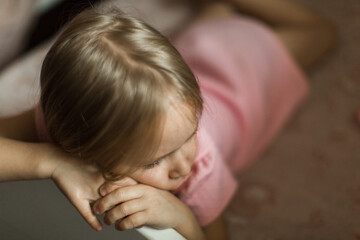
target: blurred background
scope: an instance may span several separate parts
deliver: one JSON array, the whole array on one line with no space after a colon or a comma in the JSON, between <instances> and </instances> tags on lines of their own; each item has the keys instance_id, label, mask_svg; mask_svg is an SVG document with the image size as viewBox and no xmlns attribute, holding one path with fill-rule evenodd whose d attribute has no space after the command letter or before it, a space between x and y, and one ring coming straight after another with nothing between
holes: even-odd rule
<instances>
[{"instance_id":1,"label":"blurred background","mask_svg":"<svg viewBox=\"0 0 360 240\"><path fill-rule=\"evenodd\" d=\"M333 52L308 74L312 91L309 98L287 125L271 146L254 164L237 175L239 188L226 212L231 239L277 240L290 239L360 239L360 124L355 117L355 113L360 107L360 0L292 0L314 9L328 17L337 25L339 33L338 46ZM82 9L92 4L99 4L99 1L41 0L1 0L0 5L0 116L9 116L31 108L37 103L39 95L39 74L42 60L51 43L52 38L65 22ZM92 231L50 181L35 181L31 182L0 183L0 208L1 224L0 235L13 233L8 239L24 239L21 234L30 239L63 239L67 236L74 236L66 239L82 239L82 232L87 230L94 240L101 237ZM193 12L181 3L166 4L161 0L110 0L101 2L101 6L115 4L149 22L166 35L170 35L190 19ZM49 233L41 233L42 229L48 229Z\"/></svg>"},{"instance_id":2,"label":"blurred background","mask_svg":"<svg viewBox=\"0 0 360 240\"><path fill-rule=\"evenodd\" d=\"M40 44L52 36L73 16L84 8L100 0L79 0L75 1L65 0L5 0L0 3L1 23L1 37L0 44L2 52L0 55L0 67L3 67L8 64L17 57L22 55Z\"/></svg>"}]
</instances>

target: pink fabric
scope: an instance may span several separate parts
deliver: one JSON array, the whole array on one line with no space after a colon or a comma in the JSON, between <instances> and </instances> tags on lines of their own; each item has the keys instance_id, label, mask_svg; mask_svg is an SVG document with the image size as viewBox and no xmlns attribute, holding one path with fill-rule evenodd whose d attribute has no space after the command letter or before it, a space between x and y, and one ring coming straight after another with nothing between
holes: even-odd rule
<instances>
[{"instance_id":1,"label":"pink fabric","mask_svg":"<svg viewBox=\"0 0 360 240\"><path fill-rule=\"evenodd\" d=\"M260 23L252 19L239 16L225 19L198 23L183 31L174 42L175 45L198 79L205 103L205 109L200 124L200 135L205 134L199 140L199 152L193 166L196 170L178 190L178 197L191 207L202 226L209 224L219 216L224 210L236 190L237 183L231 174L242 170L259 155L275 136L295 109L308 93L307 79L277 38L270 30Z\"/></svg>"},{"instance_id":2,"label":"pink fabric","mask_svg":"<svg viewBox=\"0 0 360 240\"><path fill-rule=\"evenodd\" d=\"M218 147L214 145L214 142L207 133L206 129L200 126L197 136L198 146L196 158L193 165L192 170L188 179L181 187L174 192L177 196L191 208L201 226L205 226L217 218L227 206L237 188L237 183L223 158L218 151Z\"/></svg>"},{"instance_id":3,"label":"pink fabric","mask_svg":"<svg viewBox=\"0 0 360 240\"><path fill-rule=\"evenodd\" d=\"M255 20L239 16L210 22L200 22L186 29L175 39L174 44L190 67L198 79L205 105L197 136L198 146L198 151L189 179L174 193L192 209L201 226L206 226L218 217L224 210L236 191L237 183L233 174L243 169L259 155L275 136L294 110L305 97L308 91L308 86L304 75L284 48L281 43L269 29ZM46 133L39 108L36 112L36 124L40 142L50 138Z\"/></svg>"}]
</instances>

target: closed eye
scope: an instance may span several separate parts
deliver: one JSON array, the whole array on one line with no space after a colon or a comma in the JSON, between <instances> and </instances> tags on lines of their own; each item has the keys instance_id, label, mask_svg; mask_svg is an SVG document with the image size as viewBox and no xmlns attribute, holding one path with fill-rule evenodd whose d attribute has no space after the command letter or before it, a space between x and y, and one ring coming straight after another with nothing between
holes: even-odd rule
<instances>
[{"instance_id":1,"label":"closed eye","mask_svg":"<svg viewBox=\"0 0 360 240\"><path fill-rule=\"evenodd\" d=\"M154 162L145 166L145 169L149 169L153 168L158 165L161 163L159 162L163 159L159 159Z\"/></svg>"},{"instance_id":2,"label":"closed eye","mask_svg":"<svg viewBox=\"0 0 360 240\"><path fill-rule=\"evenodd\" d=\"M177 149L176 149L169 153L157 159L157 160L150 164L144 166L145 169L149 169L153 168L158 165L159 165L162 160L170 156L177 151L187 142L194 136L195 136L198 129L198 125L195 130L190 136L184 143L184 144Z\"/></svg>"}]
</instances>

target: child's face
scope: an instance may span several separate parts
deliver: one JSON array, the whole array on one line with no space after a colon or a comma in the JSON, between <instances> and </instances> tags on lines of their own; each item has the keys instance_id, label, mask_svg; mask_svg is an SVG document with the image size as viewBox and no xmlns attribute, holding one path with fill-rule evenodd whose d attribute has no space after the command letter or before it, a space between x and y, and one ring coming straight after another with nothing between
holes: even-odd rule
<instances>
[{"instance_id":1,"label":"child's face","mask_svg":"<svg viewBox=\"0 0 360 240\"><path fill-rule=\"evenodd\" d=\"M165 122L164 131L160 145L154 159L149 164L144 166L133 173L129 176L138 182L158 188L166 190L175 190L186 180L190 173L196 155L197 143L196 138L197 124L190 121L186 114L190 111L188 109L171 107L167 114L167 118Z\"/></svg>"}]
</instances>

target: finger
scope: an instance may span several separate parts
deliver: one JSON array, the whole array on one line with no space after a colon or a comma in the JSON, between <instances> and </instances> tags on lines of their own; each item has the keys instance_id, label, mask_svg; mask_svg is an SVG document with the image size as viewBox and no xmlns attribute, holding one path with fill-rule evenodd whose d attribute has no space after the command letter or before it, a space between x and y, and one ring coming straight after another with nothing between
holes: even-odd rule
<instances>
[{"instance_id":1,"label":"finger","mask_svg":"<svg viewBox=\"0 0 360 240\"><path fill-rule=\"evenodd\" d=\"M119 188L110 193L104 197L97 200L94 205L94 212L97 214L101 214L106 211L110 209L116 205L121 203L127 201L139 198L143 196L143 185L136 185L134 186L128 186L123 188Z\"/></svg>"},{"instance_id":2,"label":"finger","mask_svg":"<svg viewBox=\"0 0 360 240\"><path fill-rule=\"evenodd\" d=\"M103 196L104 196L118 188L123 187L130 186L138 184L135 180L129 177L125 177L117 181L109 181L104 183L100 188L100 195Z\"/></svg>"},{"instance_id":3,"label":"finger","mask_svg":"<svg viewBox=\"0 0 360 240\"><path fill-rule=\"evenodd\" d=\"M128 201L121 204L113 208L106 213L104 217L104 222L108 225L110 225L119 220L126 217L131 215L137 212L145 210L145 207L142 200L138 199Z\"/></svg>"},{"instance_id":4,"label":"finger","mask_svg":"<svg viewBox=\"0 0 360 240\"><path fill-rule=\"evenodd\" d=\"M147 219L147 215L146 212L142 211L138 212L137 212L123 219L116 221L115 228L120 231L132 229L136 227L140 227L146 224Z\"/></svg>"},{"instance_id":5,"label":"finger","mask_svg":"<svg viewBox=\"0 0 360 240\"><path fill-rule=\"evenodd\" d=\"M74 206L76 207L79 212L88 223L91 227L97 231L101 231L102 229L102 225L98 219L96 217L92 211L90 206L89 202L85 201L80 202L82 203L75 203Z\"/></svg>"}]
</instances>

